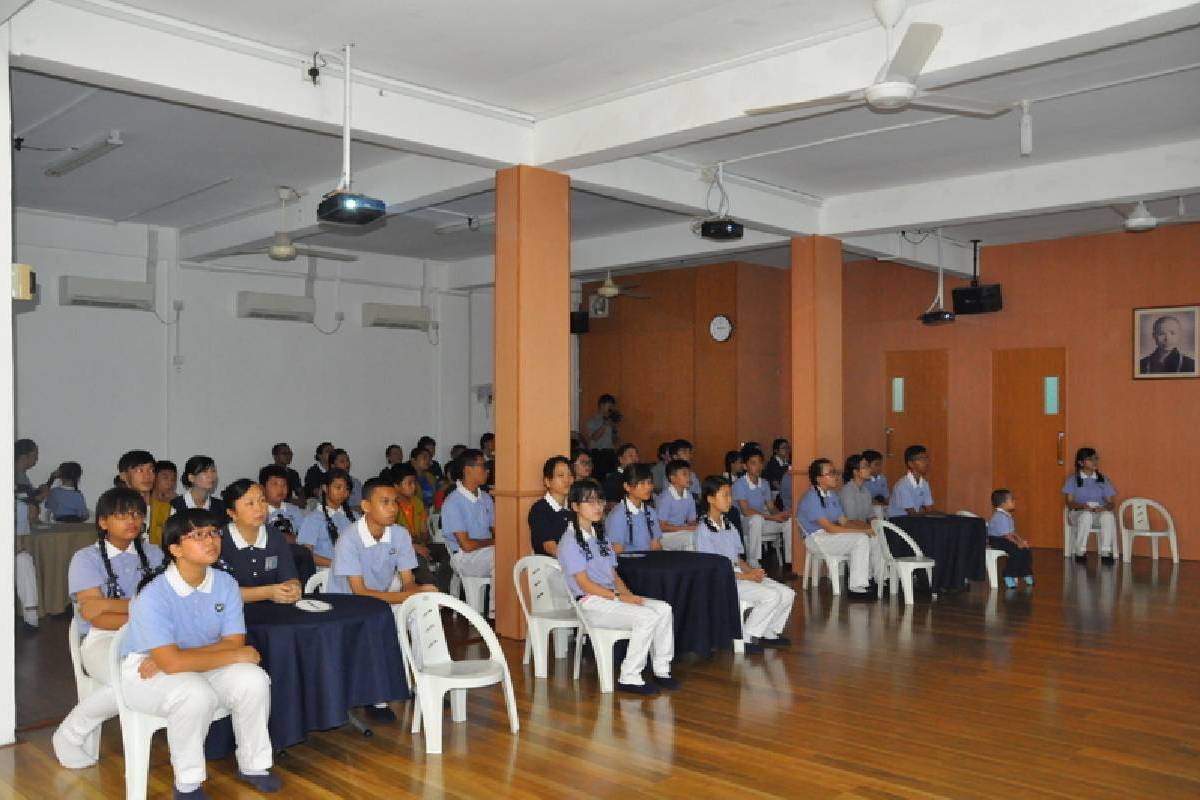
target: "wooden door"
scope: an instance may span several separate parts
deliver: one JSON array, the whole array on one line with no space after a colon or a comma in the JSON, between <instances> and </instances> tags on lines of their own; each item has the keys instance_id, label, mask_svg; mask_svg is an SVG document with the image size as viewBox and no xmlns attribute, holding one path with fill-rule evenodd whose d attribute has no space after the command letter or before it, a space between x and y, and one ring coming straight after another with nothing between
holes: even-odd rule
<instances>
[{"instance_id":1,"label":"wooden door","mask_svg":"<svg viewBox=\"0 0 1200 800\"><path fill-rule=\"evenodd\" d=\"M886 353L886 370L885 469L890 486L906 472L903 454L907 446L920 443L929 449L931 464L929 477L936 507L945 508L949 457L947 432L948 354L945 350L891 351Z\"/></svg>"},{"instance_id":2,"label":"wooden door","mask_svg":"<svg viewBox=\"0 0 1200 800\"><path fill-rule=\"evenodd\" d=\"M1065 452L1066 410L1065 383L1066 356L1064 348L997 349L993 355L993 486L1011 489L1017 502L1017 530L1035 546L1062 548L1062 497L1060 491L1069 455Z\"/></svg>"}]
</instances>

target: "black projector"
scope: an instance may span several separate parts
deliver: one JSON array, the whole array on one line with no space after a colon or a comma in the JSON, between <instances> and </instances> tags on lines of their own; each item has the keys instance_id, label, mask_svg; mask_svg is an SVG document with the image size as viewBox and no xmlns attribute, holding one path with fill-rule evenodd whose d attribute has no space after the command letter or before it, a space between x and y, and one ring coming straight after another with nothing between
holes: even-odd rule
<instances>
[{"instance_id":1,"label":"black projector","mask_svg":"<svg viewBox=\"0 0 1200 800\"><path fill-rule=\"evenodd\" d=\"M954 322L955 317L955 313L942 309L927 311L918 317L919 320L926 325L935 325Z\"/></svg>"},{"instance_id":2,"label":"black projector","mask_svg":"<svg viewBox=\"0 0 1200 800\"><path fill-rule=\"evenodd\" d=\"M974 285L966 287L955 288L952 292L954 312L959 315L968 315L997 312L1003 309L1003 303L1000 283L989 285Z\"/></svg>"},{"instance_id":3,"label":"black projector","mask_svg":"<svg viewBox=\"0 0 1200 800\"><path fill-rule=\"evenodd\" d=\"M707 239L721 241L739 240L743 238L744 232L743 225L731 219L726 218L703 220L700 227L700 237Z\"/></svg>"},{"instance_id":4,"label":"black projector","mask_svg":"<svg viewBox=\"0 0 1200 800\"><path fill-rule=\"evenodd\" d=\"M326 196L319 205L317 213L319 221L345 225L366 225L385 215L387 206L383 201L363 195L343 192L335 192Z\"/></svg>"}]
</instances>

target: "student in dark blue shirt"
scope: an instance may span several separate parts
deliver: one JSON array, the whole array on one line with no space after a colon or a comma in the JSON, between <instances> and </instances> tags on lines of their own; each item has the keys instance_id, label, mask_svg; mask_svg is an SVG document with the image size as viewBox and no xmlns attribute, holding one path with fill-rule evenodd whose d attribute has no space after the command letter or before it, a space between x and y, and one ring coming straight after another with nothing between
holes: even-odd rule
<instances>
[{"instance_id":1,"label":"student in dark blue shirt","mask_svg":"<svg viewBox=\"0 0 1200 800\"><path fill-rule=\"evenodd\" d=\"M239 584L243 602L254 602L268 600L279 603L295 603L301 596L300 582L289 545L277 530L266 525L268 510L262 486L244 477L225 487L222 496L230 521L221 534L221 560Z\"/></svg>"}]
</instances>

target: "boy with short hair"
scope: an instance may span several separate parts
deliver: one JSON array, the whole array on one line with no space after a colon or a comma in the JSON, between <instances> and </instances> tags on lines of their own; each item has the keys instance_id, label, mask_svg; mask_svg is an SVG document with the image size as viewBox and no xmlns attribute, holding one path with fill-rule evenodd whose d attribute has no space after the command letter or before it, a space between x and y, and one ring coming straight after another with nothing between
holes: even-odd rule
<instances>
[{"instance_id":1,"label":"boy with short hair","mask_svg":"<svg viewBox=\"0 0 1200 800\"><path fill-rule=\"evenodd\" d=\"M991 499L994 511L988 523L989 547L1002 550L1007 554L1004 577L1007 588L1015 588L1019 578L1024 578L1027 585L1033 586L1034 582L1032 567L1032 551L1028 542L1016 532L1012 511L1017 507L1011 490L1000 488L992 492Z\"/></svg>"},{"instance_id":2,"label":"boy with short hair","mask_svg":"<svg viewBox=\"0 0 1200 800\"><path fill-rule=\"evenodd\" d=\"M886 477L883 473L883 455L878 451L867 449L862 452L862 457L868 464L870 468L870 476L867 480L866 484L873 497L873 504L878 507L881 512L885 512L890 498L890 491Z\"/></svg>"},{"instance_id":3,"label":"boy with short hair","mask_svg":"<svg viewBox=\"0 0 1200 800\"><path fill-rule=\"evenodd\" d=\"M159 460L154 464L155 482L153 492L153 497L168 504L178 496L177 488L178 482L178 468L174 462L167 460Z\"/></svg>"},{"instance_id":4,"label":"boy with short hair","mask_svg":"<svg viewBox=\"0 0 1200 800\"><path fill-rule=\"evenodd\" d=\"M152 454L144 450L131 450L122 455L118 462L118 477L124 485L138 492L147 503L148 512L144 522L143 535L151 544L161 544L163 526L172 512L170 504L153 497L156 478L155 470L156 460Z\"/></svg>"},{"instance_id":5,"label":"boy with short hair","mask_svg":"<svg viewBox=\"0 0 1200 800\"><path fill-rule=\"evenodd\" d=\"M295 544L297 536L304 521L304 513L296 506L286 501L290 492L289 477L285 468L276 463L262 468L259 473L258 482L263 487L264 497L269 509L265 525L276 528L289 544Z\"/></svg>"},{"instance_id":6,"label":"boy with short hair","mask_svg":"<svg viewBox=\"0 0 1200 800\"><path fill-rule=\"evenodd\" d=\"M690 490L693 474L687 461L674 459L666 463L665 474L668 486L657 497L658 524L663 532L662 543L664 550L695 550L695 533L698 516L695 497Z\"/></svg>"},{"instance_id":7,"label":"boy with short hair","mask_svg":"<svg viewBox=\"0 0 1200 800\"><path fill-rule=\"evenodd\" d=\"M459 456L461 478L454 491L448 494L442 506L441 521L444 541L449 552L452 567L463 577L489 577L495 587L494 566L495 559L494 506L491 496L482 488L487 478L487 469L483 452L476 449L467 449Z\"/></svg>"},{"instance_id":8,"label":"boy with short hair","mask_svg":"<svg viewBox=\"0 0 1200 800\"><path fill-rule=\"evenodd\" d=\"M734 483L732 496L741 515L745 544L746 558L752 567L761 568L763 534L777 533L781 535L784 547L783 579L790 581L798 577L792 570L792 544L791 527L788 523L791 516L788 511L774 511L770 505L770 486L761 476L764 465L764 457L760 447L747 445L741 452L747 471Z\"/></svg>"},{"instance_id":9,"label":"boy with short hair","mask_svg":"<svg viewBox=\"0 0 1200 800\"><path fill-rule=\"evenodd\" d=\"M401 525L409 532L415 550L419 558L430 559L428 532L428 517L417 480L416 469L409 463L400 463L390 468L384 477L397 491L396 499L397 511L394 524Z\"/></svg>"},{"instance_id":10,"label":"boy with short hair","mask_svg":"<svg viewBox=\"0 0 1200 800\"><path fill-rule=\"evenodd\" d=\"M926 446L916 444L905 448L904 459L909 471L897 481L893 489L887 515L891 517L904 516L912 516L941 513L934 508L932 493L928 480L929 464L930 460Z\"/></svg>"},{"instance_id":11,"label":"boy with short hair","mask_svg":"<svg viewBox=\"0 0 1200 800\"><path fill-rule=\"evenodd\" d=\"M680 438L674 441L668 446L668 454L669 460L678 460L686 462L690 465L694 456L694 445L688 440ZM691 470L691 482L689 486L689 490L694 496L698 498L701 492L701 488L699 479L695 472Z\"/></svg>"}]
</instances>

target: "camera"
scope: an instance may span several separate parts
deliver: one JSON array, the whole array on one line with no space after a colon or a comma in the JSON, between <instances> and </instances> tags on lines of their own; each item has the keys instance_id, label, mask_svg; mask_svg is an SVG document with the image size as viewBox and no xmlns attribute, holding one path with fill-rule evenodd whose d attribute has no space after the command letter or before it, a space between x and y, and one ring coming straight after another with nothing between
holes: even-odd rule
<instances>
[{"instance_id":1,"label":"camera","mask_svg":"<svg viewBox=\"0 0 1200 800\"><path fill-rule=\"evenodd\" d=\"M612 408L607 412L606 419L613 424L621 423L623 416L619 410L615 408Z\"/></svg>"}]
</instances>

